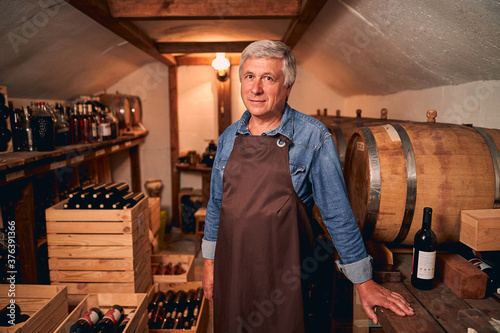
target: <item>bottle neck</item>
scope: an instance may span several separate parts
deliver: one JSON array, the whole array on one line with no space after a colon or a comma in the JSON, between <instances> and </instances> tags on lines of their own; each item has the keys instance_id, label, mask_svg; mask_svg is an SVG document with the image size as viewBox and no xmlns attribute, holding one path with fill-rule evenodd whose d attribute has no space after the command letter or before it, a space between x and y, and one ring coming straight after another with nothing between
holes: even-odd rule
<instances>
[{"instance_id":1,"label":"bottle neck","mask_svg":"<svg viewBox=\"0 0 500 333\"><path fill-rule=\"evenodd\" d=\"M424 211L423 216L422 229L429 230L431 229L432 214L432 210L429 208L425 208Z\"/></svg>"}]
</instances>

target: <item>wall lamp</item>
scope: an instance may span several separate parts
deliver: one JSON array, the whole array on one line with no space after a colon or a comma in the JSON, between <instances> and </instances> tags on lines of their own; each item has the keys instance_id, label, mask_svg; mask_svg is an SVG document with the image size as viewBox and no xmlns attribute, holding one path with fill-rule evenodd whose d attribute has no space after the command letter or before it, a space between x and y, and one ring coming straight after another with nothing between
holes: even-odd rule
<instances>
[{"instance_id":1,"label":"wall lamp","mask_svg":"<svg viewBox=\"0 0 500 333\"><path fill-rule=\"evenodd\" d=\"M225 57L225 53L216 53L216 57L212 62L212 66L216 71L216 75L218 80L222 82L226 81L228 77L230 64L229 60Z\"/></svg>"}]
</instances>

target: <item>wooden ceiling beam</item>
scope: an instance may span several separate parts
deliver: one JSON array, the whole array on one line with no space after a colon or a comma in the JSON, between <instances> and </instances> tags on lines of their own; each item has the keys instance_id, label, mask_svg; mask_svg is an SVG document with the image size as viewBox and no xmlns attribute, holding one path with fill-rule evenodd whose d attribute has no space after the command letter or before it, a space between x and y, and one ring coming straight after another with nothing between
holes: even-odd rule
<instances>
[{"instance_id":1,"label":"wooden ceiling beam","mask_svg":"<svg viewBox=\"0 0 500 333\"><path fill-rule=\"evenodd\" d=\"M154 40L148 36L132 22L123 21L118 21L111 16L106 0L65 0L70 4L114 33L121 37L159 61L169 66L176 64L175 58L171 55L161 54L156 47Z\"/></svg>"},{"instance_id":2,"label":"wooden ceiling beam","mask_svg":"<svg viewBox=\"0 0 500 333\"><path fill-rule=\"evenodd\" d=\"M137 20L142 19L173 19L202 18L206 19L253 18L295 18L300 12L302 0L253 0L250 5L248 1L234 0L224 0L210 1L188 0L107 0L112 17L123 19L133 19Z\"/></svg>"},{"instance_id":3,"label":"wooden ceiling beam","mask_svg":"<svg viewBox=\"0 0 500 333\"><path fill-rule=\"evenodd\" d=\"M297 44L300 39L308 29L327 1L328 0L307 0L307 1L300 15L296 19L292 21L289 27L282 40L283 42L292 48Z\"/></svg>"},{"instance_id":4,"label":"wooden ceiling beam","mask_svg":"<svg viewBox=\"0 0 500 333\"><path fill-rule=\"evenodd\" d=\"M252 41L248 41L246 42L165 42L156 44L159 51L164 54L181 53L202 53L225 52L242 52L246 46L248 46Z\"/></svg>"},{"instance_id":5,"label":"wooden ceiling beam","mask_svg":"<svg viewBox=\"0 0 500 333\"><path fill-rule=\"evenodd\" d=\"M213 59L214 61L214 56L178 56L176 57L175 57L178 66L189 65L207 65L211 66ZM231 66L235 66L239 65L240 60L240 56L232 56L228 57L226 54L226 58L230 61Z\"/></svg>"}]
</instances>

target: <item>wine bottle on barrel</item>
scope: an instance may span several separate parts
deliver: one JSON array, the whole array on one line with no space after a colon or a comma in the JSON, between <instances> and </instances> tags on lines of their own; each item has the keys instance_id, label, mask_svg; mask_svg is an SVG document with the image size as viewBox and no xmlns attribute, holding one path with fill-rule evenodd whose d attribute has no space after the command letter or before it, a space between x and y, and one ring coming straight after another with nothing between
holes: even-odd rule
<instances>
[{"instance_id":1,"label":"wine bottle on barrel","mask_svg":"<svg viewBox=\"0 0 500 333\"><path fill-rule=\"evenodd\" d=\"M432 212L432 208L426 207L424 209L422 227L415 235L414 239L413 256L412 266L411 283L415 288L422 290L431 290L433 287L434 274L435 270L436 250L437 241L435 233L431 230Z\"/></svg>"}]
</instances>

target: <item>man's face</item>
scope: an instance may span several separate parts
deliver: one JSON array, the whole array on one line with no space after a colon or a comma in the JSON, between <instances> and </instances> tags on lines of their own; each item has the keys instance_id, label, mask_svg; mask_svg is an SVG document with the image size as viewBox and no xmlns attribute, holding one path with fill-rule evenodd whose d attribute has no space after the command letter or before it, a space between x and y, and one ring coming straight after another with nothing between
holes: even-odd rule
<instances>
[{"instance_id":1,"label":"man's face","mask_svg":"<svg viewBox=\"0 0 500 333\"><path fill-rule=\"evenodd\" d=\"M284 82L284 76L282 70L283 59L271 58L247 58L242 65L241 90L241 95L243 102L248 110L253 116L265 118L270 117L281 116L285 105L286 99L290 93L291 87L285 88L283 84Z\"/></svg>"}]
</instances>

